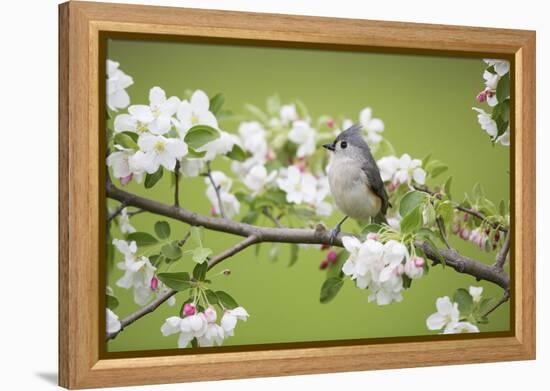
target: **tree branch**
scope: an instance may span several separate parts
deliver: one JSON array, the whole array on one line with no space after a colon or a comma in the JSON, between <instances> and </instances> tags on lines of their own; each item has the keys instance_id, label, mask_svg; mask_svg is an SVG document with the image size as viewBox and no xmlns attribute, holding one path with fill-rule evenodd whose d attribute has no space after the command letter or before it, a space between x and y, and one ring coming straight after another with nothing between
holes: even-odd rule
<instances>
[{"instance_id":1,"label":"tree branch","mask_svg":"<svg viewBox=\"0 0 550 391\"><path fill-rule=\"evenodd\" d=\"M507 232L505 238L504 242L501 249L500 250L497 255L496 258L494 266L497 268L502 270L504 266L509 250L510 246L510 232Z\"/></svg>"},{"instance_id":2,"label":"tree branch","mask_svg":"<svg viewBox=\"0 0 550 391\"><path fill-rule=\"evenodd\" d=\"M220 187L215 182L212 176L210 162L207 162L207 171L206 175L209 179L215 191L216 196L218 201L219 210L221 217L225 219L226 217L224 210L220 192Z\"/></svg>"},{"instance_id":3,"label":"tree branch","mask_svg":"<svg viewBox=\"0 0 550 391\"><path fill-rule=\"evenodd\" d=\"M508 232L508 228L503 226L500 224L489 221L486 216L478 211L473 209L467 208L457 203L454 208L458 210L473 216L477 218L490 225L493 229L497 229L502 232ZM441 194L433 191L425 187L414 186L414 189L418 191L424 192L433 196L441 200Z\"/></svg>"},{"instance_id":4,"label":"tree branch","mask_svg":"<svg viewBox=\"0 0 550 391\"><path fill-rule=\"evenodd\" d=\"M494 305L482 315L482 317L486 317L492 313L494 311L500 306L509 300L510 296L509 294L509 290L506 290L502 298Z\"/></svg>"},{"instance_id":5,"label":"tree branch","mask_svg":"<svg viewBox=\"0 0 550 391\"><path fill-rule=\"evenodd\" d=\"M214 218L198 214L181 207L168 205L127 192L120 189L108 181L107 186L107 196L112 199L149 212L178 220L194 226L202 226L207 229L245 237L243 241L217 255L208 261L209 269L253 244L263 242L292 243L317 244L333 245L342 247L342 236L354 236L348 233L340 233L331 244L330 232L324 226L319 224L315 229L308 229L265 227L256 226L227 219ZM435 249L428 243L421 241L416 241L415 246L423 250L426 256L436 264L443 263L460 273L468 274L479 280L485 280L493 283L501 287L508 293L510 283L508 274L503 270L462 255L452 249ZM170 290L152 302L121 321L122 329L143 316L153 311L177 292ZM114 338L118 333L107 334L107 340Z\"/></svg>"},{"instance_id":6,"label":"tree branch","mask_svg":"<svg viewBox=\"0 0 550 391\"><path fill-rule=\"evenodd\" d=\"M159 306L177 293L177 290L170 289L148 304L121 320L121 327L119 331L111 333L107 333L106 337L106 341L114 338L126 327L146 315L156 310ZM208 262L208 270L209 270L224 260L243 250L257 241L257 237L251 236L230 248L211 258ZM181 240L184 241L189 237L190 233L189 233Z\"/></svg>"}]
</instances>

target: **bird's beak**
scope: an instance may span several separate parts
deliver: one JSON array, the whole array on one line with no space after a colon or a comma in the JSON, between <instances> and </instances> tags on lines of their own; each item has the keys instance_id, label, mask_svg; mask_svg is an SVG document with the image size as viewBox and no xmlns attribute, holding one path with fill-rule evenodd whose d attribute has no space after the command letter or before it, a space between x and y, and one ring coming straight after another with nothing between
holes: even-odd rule
<instances>
[{"instance_id":1,"label":"bird's beak","mask_svg":"<svg viewBox=\"0 0 550 391\"><path fill-rule=\"evenodd\" d=\"M324 144L323 147L328 150L333 151L335 150L334 144L332 143L327 143L329 144Z\"/></svg>"}]
</instances>

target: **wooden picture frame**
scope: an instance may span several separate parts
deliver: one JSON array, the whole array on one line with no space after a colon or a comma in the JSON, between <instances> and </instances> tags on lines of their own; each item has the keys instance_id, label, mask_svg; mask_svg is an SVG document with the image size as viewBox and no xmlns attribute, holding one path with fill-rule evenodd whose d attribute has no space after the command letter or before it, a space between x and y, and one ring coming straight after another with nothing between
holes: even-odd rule
<instances>
[{"instance_id":1,"label":"wooden picture frame","mask_svg":"<svg viewBox=\"0 0 550 391\"><path fill-rule=\"evenodd\" d=\"M59 5L59 328L59 384L67 389L303 374L531 359L535 359L535 32L528 31L265 14L81 2L70 2ZM253 41L277 46L282 43L298 47L324 47L382 52L506 58L512 62L512 81L515 103L511 114L513 171L512 188L514 230L511 246L514 257L514 266L511 277L513 331L506 336L489 337L482 334L475 338L447 338L435 341L398 341L369 344L196 354L126 358L101 358L100 345L105 341L99 326L105 319L101 294L99 261L104 251L101 247L102 223L105 213L100 206L105 189L104 159L98 133L100 117L99 95L104 92L104 71L100 70L98 58L102 49L101 38L104 32L155 34L159 36L185 36L200 39L229 39L242 42Z\"/></svg>"}]
</instances>

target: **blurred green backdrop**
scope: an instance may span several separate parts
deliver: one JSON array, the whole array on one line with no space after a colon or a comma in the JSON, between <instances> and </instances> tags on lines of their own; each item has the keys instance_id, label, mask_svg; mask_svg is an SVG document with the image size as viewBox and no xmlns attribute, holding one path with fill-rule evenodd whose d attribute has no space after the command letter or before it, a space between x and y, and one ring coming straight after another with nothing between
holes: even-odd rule
<instances>
[{"instance_id":1,"label":"blurred green backdrop","mask_svg":"<svg viewBox=\"0 0 550 391\"><path fill-rule=\"evenodd\" d=\"M134 84L128 90L133 104L148 103L148 90L154 86L161 86L168 95L182 96L185 89L203 89L211 96L222 91L226 98L225 108L242 114L245 102L265 108L265 98L277 92L283 103L298 98L306 104L313 118L325 113L357 120L359 111L366 106L372 107L374 116L382 119L387 127L383 135L395 146L398 156L405 152L418 159L430 154L447 163L451 169L442 177L453 175L453 194L458 197L479 182L484 185L488 198L496 202L509 197L509 148L492 146L471 109L476 103L474 97L482 88L484 64L481 59L347 52L302 49L119 40L109 40L107 58L120 62L121 69L134 78ZM288 248L282 250L278 262L269 261L266 254L272 244L262 244L257 257L252 247L217 266L210 274L230 267L231 277L214 277L215 288L229 292L250 314L249 321L238 323L234 337L224 340L224 346L269 343L349 339L436 334L426 329L425 320L434 311L436 297L452 295L457 287L483 286L485 297L501 297L501 288L457 273L449 268L436 267L404 293L404 302L383 306L367 302L367 292L357 289L349 279L333 302L323 305L319 303L319 289L326 275L318 267L325 254L313 249L301 250L297 264L288 269ZM174 308L163 304L159 309L130 326L108 344L108 351L124 351L177 348L177 335L162 337L159 327L167 317L176 315L186 296L181 293L176 296L178 303ZM205 186L201 177L183 181L182 205L203 214L209 214L210 206L204 195ZM139 308L132 300L132 291L115 287L121 271L115 268L107 280L122 304L115 311L122 318ZM169 180L165 177L152 191L131 184L126 189L169 203L173 202ZM509 305L505 304L491 315L489 324L480 326L481 331L501 331L509 329ZM205 243L217 253L240 239L226 234L205 231ZM472 244L453 238L453 243L460 251L489 263L493 262L495 254L479 252ZM148 214L139 214L131 220L138 230L151 231L155 221L167 219ZM185 224L170 220L173 238L178 240L188 228ZM221 122L223 130L236 132L237 122ZM190 270L192 261L187 259L171 270ZM213 162L213 169L229 169L223 158ZM338 211L326 225L332 226L342 217ZM348 222L344 230L355 228ZM117 252L116 263L122 257ZM244 204L240 213L246 212Z\"/></svg>"}]
</instances>

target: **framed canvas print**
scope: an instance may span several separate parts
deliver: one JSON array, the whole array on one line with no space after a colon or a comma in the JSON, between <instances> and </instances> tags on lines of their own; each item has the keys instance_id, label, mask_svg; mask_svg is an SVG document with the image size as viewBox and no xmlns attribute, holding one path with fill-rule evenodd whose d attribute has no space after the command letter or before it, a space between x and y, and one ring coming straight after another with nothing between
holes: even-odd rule
<instances>
[{"instance_id":1,"label":"framed canvas print","mask_svg":"<svg viewBox=\"0 0 550 391\"><path fill-rule=\"evenodd\" d=\"M535 358L535 32L525 31L78 2L60 4L60 353L60 385L69 388L81 388L529 359Z\"/></svg>"}]
</instances>

